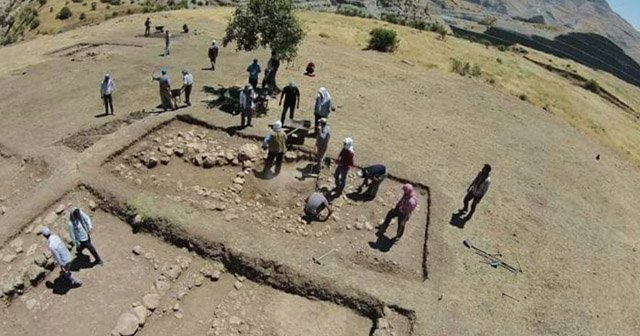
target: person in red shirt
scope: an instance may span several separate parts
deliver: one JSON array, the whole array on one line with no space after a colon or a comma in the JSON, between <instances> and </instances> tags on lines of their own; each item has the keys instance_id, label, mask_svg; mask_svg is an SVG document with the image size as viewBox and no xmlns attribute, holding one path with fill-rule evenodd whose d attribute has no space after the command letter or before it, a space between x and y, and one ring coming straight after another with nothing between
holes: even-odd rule
<instances>
[{"instance_id":1,"label":"person in red shirt","mask_svg":"<svg viewBox=\"0 0 640 336\"><path fill-rule=\"evenodd\" d=\"M340 153L336 161L337 165L334 175L335 179L335 190L337 195L340 195L344 189L346 185L346 180L348 172L350 167L354 166L354 161L353 140L350 138L345 138L343 142L343 148Z\"/></svg>"},{"instance_id":2,"label":"person in red shirt","mask_svg":"<svg viewBox=\"0 0 640 336\"><path fill-rule=\"evenodd\" d=\"M406 183L403 187L403 195L394 208L388 212L384 221L379 227L377 234L379 236L383 235L387 229L392 219L396 217L398 218L397 234L393 239L394 242L400 239L403 235L406 223L417 206L417 196L412 185Z\"/></svg>"}]
</instances>

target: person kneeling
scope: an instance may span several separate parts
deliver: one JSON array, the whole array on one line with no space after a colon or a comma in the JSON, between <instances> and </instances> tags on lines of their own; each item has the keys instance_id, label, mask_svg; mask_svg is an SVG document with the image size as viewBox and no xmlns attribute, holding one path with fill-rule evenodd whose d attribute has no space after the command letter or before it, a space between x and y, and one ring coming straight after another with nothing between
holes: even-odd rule
<instances>
[{"instance_id":1,"label":"person kneeling","mask_svg":"<svg viewBox=\"0 0 640 336\"><path fill-rule=\"evenodd\" d=\"M333 212L330 206L330 204L325 195L326 190L316 191L307 198L306 203L304 210L305 214L305 218L308 222L315 220L324 221L328 220L332 213ZM327 214L322 218L321 213L327 208Z\"/></svg>"}]
</instances>

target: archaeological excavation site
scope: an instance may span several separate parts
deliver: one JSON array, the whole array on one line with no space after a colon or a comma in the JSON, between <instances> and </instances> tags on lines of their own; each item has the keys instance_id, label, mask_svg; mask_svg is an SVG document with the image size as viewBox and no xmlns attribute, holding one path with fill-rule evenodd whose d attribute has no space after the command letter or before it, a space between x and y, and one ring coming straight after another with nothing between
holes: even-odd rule
<instances>
[{"instance_id":1,"label":"archaeological excavation site","mask_svg":"<svg viewBox=\"0 0 640 336\"><path fill-rule=\"evenodd\" d=\"M3 262L0 266L8 330L18 327L30 332L49 328L52 320L62 334L76 318L69 310L101 318L88 320L79 327L78 334L147 335L413 335L415 313L412 309L377 296L370 286L379 286L381 280L419 284L428 278L428 257L429 191L427 186L392 175L382 185L375 200L367 202L357 197L355 169L343 194L332 202L333 214L324 221L308 221L302 211L307 197L319 188L330 188L334 180L328 168L314 175L314 154L305 146L293 147L286 152L281 172L276 176L263 176L262 169L265 153L260 147L260 137L240 132L229 133L224 128L186 114L154 121L124 136L117 134L136 120L146 119L146 112L135 112L125 121L80 131L57 143L79 153L91 152L104 137L119 136L115 150L98 149L91 165L75 167L81 174L74 184L14 235L0 251ZM86 253L75 255L70 268L84 284L78 289L56 272L53 258L39 233L44 226L70 243L67 230L70 212L75 206L82 209L91 217L97 232L93 241L105 263L99 266L94 264ZM375 230L400 195L402 184L412 182L419 192L420 206L402 242L391 249L391 239L385 235L376 236ZM64 310L47 309L76 291L86 291L82 300L69 300ZM21 319L26 308L38 317L34 324ZM101 302L108 302L109 309L105 310Z\"/></svg>"}]
</instances>

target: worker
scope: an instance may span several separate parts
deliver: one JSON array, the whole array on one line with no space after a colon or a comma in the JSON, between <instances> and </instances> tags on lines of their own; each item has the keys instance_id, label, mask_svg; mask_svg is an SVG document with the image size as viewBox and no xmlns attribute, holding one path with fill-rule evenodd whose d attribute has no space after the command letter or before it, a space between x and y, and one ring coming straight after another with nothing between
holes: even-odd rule
<instances>
[{"instance_id":1,"label":"worker","mask_svg":"<svg viewBox=\"0 0 640 336\"><path fill-rule=\"evenodd\" d=\"M276 76L280 65L280 61L277 56L275 52L272 51L271 58L269 59L263 80L262 87L267 89L270 95L271 95L278 90L276 82Z\"/></svg>"},{"instance_id":2,"label":"worker","mask_svg":"<svg viewBox=\"0 0 640 336\"><path fill-rule=\"evenodd\" d=\"M294 118L295 109L299 108L300 98L300 93L298 88L295 83L291 82L283 89L278 106L282 106L282 102L284 97L284 105L281 117L281 123L285 125L285 119L288 110L289 112L289 118L292 119Z\"/></svg>"},{"instance_id":3,"label":"worker","mask_svg":"<svg viewBox=\"0 0 640 336\"><path fill-rule=\"evenodd\" d=\"M313 62L309 62L306 67L304 75L311 77L315 77L315 65Z\"/></svg>"},{"instance_id":4,"label":"worker","mask_svg":"<svg viewBox=\"0 0 640 336\"><path fill-rule=\"evenodd\" d=\"M358 171L357 175L364 179L362 183L358 188L358 192L361 192L363 187L368 186L367 191L363 195L367 199L373 199L376 197L379 187L382 182L387 176L387 172L385 166L381 164L376 164L364 168Z\"/></svg>"},{"instance_id":5,"label":"worker","mask_svg":"<svg viewBox=\"0 0 640 336\"><path fill-rule=\"evenodd\" d=\"M168 56L170 53L170 42L171 36L169 31L167 30L165 33L165 49L164 56Z\"/></svg>"},{"instance_id":6,"label":"worker","mask_svg":"<svg viewBox=\"0 0 640 336\"><path fill-rule=\"evenodd\" d=\"M208 52L208 56L210 60L212 70L215 71L216 60L218 56L219 52L219 48L215 40L214 41L213 39L212 44L209 48Z\"/></svg>"},{"instance_id":7,"label":"worker","mask_svg":"<svg viewBox=\"0 0 640 336\"><path fill-rule=\"evenodd\" d=\"M91 232L93 228L90 217L79 208L73 208L71 211L68 224L68 228L69 236L73 244L76 248L76 252L80 255L85 248L93 255L95 264L103 265L103 261L100 257L91 241Z\"/></svg>"},{"instance_id":8,"label":"worker","mask_svg":"<svg viewBox=\"0 0 640 336\"><path fill-rule=\"evenodd\" d=\"M183 76L183 84L182 89L185 93L185 102L187 106L191 106L190 97L192 91L192 87L194 82L193 75L189 72L187 70L183 70L182 72Z\"/></svg>"},{"instance_id":9,"label":"worker","mask_svg":"<svg viewBox=\"0 0 640 336\"><path fill-rule=\"evenodd\" d=\"M345 138L343 142L343 147L336 160L337 166L334 174L335 180L335 188L337 195L340 195L344 189L346 185L346 180L350 167L354 166L354 159L355 157L353 147L353 140L350 138Z\"/></svg>"},{"instance_id":10,"label":"worker","mask_svg":"<svg viewBox=\"0 0 640 336\"><path fill-rule=\"evenodd\" d=\"M101 97L103 101L105 108L105 115L109 115L109 109L111 109L111 115L115 115L113 104L113 100L112 95L115 90L115 84L110 75L109 74L105 74L103 82L101 84Z\"/></svg>"},{"instance_id":11,"label":"worker","mask_svg":"<svg viewBox=\"0 0 640 336\"><path fill-rule=\"evenodd\" d=\"M161 68L161 77L156 77L152 75L152 79L159 82L159 90L161 101L161 105L165 112L170 109L176 110L176 108L173 103L173 99L171 93L170 80L166 68Z\"/></svg>"},{"instance_id":12,"label":"worker","mask_svg":"<svg viewBox=\"0 0 640 336\"><path fill-rule=\"evenodd\" d=\"M51 253L52 257L55 262L60 268L61 270L60 274L65 280L70 281L72 286L77 287L81 286L83 284L81 282L73 277L70 270L71 258L71 254L68 249L66 245L58 235L52 234L48 228L44 227L38 232L48 241L48 247Z\"/></svg>"},{"instance_id":13,"label":"worker","mask_svg":"<svg viewBox=\"0 0 640 336\"><path fill-rule=\"evenodd\" d=\"M149 17L148 16L144 24L145 26L145 33L144 35L145 37L149 37L150 35L151 21Z\"/></svg>"},{"instance_id":14,"label":"worker","mask_svg":"<svg viewBox=\"0 0 640 336\"><path fill-rule=\"evenodd\" d=\"M281 168L284 154L286 150L286 142L287 136L282 127L282 123L278 120L272 125L272 129L263 140L262 147L264 150L268 149L268 153L263 172L263 175L267 175L273 165L275 159L276 164L275 171L275 175L279 175Z\"/></svg>"},{"instance_id":15,"label":"worker","mask_svg":"<svg viewBox=\"0 0 640 336\"><path fill-rule=\"evenodd\" d=\"M403 195L394 208L388 212L384 221L379 227L377 234L379 236L383 235L387 229L392 219L398 218L397 235L392 239L394 242L400 239L403 235L407 221L410 219L412 212L417 208L417 196L412 185L410 184L406 184L402 186L403 191Z\"/></svg>"},{"instance_id":16,"label":"worker","mask_svg":"<svg viewBox=\"0 0 640 336\"><path fill-rule=\"evenodd\" d=\"M304 210L306 219L308 221L319 220L326 221L331 215L333 211L330 206L330 204L325 195L327 193L326 189L322 189L313 193L307 198ZM322 220L320 217L321 213L326 209L328 210L326 215Z\"/></svg>"},{"instance_id":17,"label":"worker","mask_svg":"<svg viewBox=\"0 0 640 336\"><path fill-rule=\"evenodd\" d=\"M255 108L255 100L257 96L251 84L247 84L244 89L240 93L239 100L241 112L241 127L244 128L249 127L253 127L252 123L252 118Z\"/></svg>"},{"instance_id":18,"label":"worker","mask_svg":"<svg viewBox=\"0 0 640 336\"><path fill-rule=\"evenodd\" d=\"M317 164L316 169L317 173L320 173L322 168L325 157L327 151L330 138L330 128L327 124L327 118L321 118L318 122L319 125L316 130L316 141L315 145L316 153L316 160Z\"/></svg>"},{"instance_id":19,"label":"worker","mask_svg":"<svg viewBox=\"0 0 640 336\"><path fill-rule=\"evenodd\" d=\"M257 90L258 77L261 71L261 69L258 63L258 59L254 59L252 64L248 65L247 71L249 74L249 82L255 91L256 90Z\"/></svg>"},{"instance_id":20,"label":"worker","mask_svg":"<svg viewBox=\"0 0 640 336\"><path fill-rule=\"evenodd\" d=\"M466 219L470 219L473 215L475 211L477 205L481 200L487 192L491 183L491 176L490 178L491 167L489 164L485 164L482 169L477 175L473 181L469 186L466 194L463 201L463 208L459 210L459 213L464 214L467 212L469 203L471 200L471 208L469 213L467 214Z\"/></svg>"},{"instance_id":21,"label":"worker","mask_svg":"<svg viewBox=\"0 0 640 336\"><path fill-rule=\"evenodd\" d=\"M318 122L320 118L328 118L330 111L334 110L331 96L326 88L321 87L318 91L316 98L314 112L314 119L315 117L314 127L318 127Z\"/></svg>"}]
</instances>

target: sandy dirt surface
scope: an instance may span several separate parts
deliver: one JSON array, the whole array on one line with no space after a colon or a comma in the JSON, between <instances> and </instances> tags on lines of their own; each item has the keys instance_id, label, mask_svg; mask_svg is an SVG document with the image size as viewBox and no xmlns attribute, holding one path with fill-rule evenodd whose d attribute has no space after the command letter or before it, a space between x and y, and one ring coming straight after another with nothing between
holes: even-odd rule
<instances>
[{"instance_id":1,"label":"sandy dirt surface","mask_svg":"<svg viewBox=\"0 0 640 336\"><path fill-rule=\"evenodd\" d=\"M415 317L414 335L633 335L640 327L638 238L638 168L605 141L560 114L548 112L488 84L444 72L417 62L413 67L391 56L361 50L362 45L319 37L320 29L312 28L296 62L283 65L278 82L297 81L303 97L297 117L309 120L317 87L327 86L338 108L328 119L332 128L331 156L336 156L341 138L351 136L355 143L357 165L385 163L392 174L427 185L430 189L428 280L419 282L410 273L384 274L350 261L359 249L377 256L368 244L375 234L367 230L346 232L346 223L328 222L337 229L319 238L309 235L249 226L240 218L227 222L217 210L202 209L203 196L194 191L177 192L177 175L185 188L195 185L214 190L227 188L239 168L213 168L206 171L175 159L155 172L128 166L124 177L112 170L122 155L103 165L104 161L176 114L186 114L224 128L238 126L239 119L206 104L216 97L203 88L245 84L247 64L256 56L264 66L269 52L241 53L222 47L216 72L207 70L206 48L214 38L220 40L230 11L204 10L153 14L153 20L176 29L186 21L198 34L176 35L171 56L161 58L162 40L138 38L143 17L132 16L0 49L0 80L3 122L0 126L0 142L17 155L40 157L46 161L52 174L26 194L30 196L0 218L0 235L6 246L41 213L80 182L107 189L136 211L151 210L160 217L176 214L175 221L184 234L267 260L275 260L331 288L355 288L389 305L412 311ZM116 239L95 239L108 264L79 271L77 275L88 284L55 298L43 283L12 300L3 320L9 324L2 332L30 334L45 330L42 321L65 318L85 301L108 306L109 317L86 324L109 332L118 318L154 283L152 268L114 269L112 265L134 265L129 246L121 252ZM108 71L119 86L115 95L116 120L143 109L151 114L98 136L81 153L59 142L77 133L99 127L114 118L97 116L103 113L98 91L101 78ZM195 76L194 106L158 115L158 88L150 76L166 65L173 83L179 83L179 70L189 68ZM472 220L461 229L449 224L468 184L485 162L493 165L492 186ZM585 91L581 104L592 101L594 108L584 111L594 120L612 123L607 133L632 125L606 102L594 103ZM98 48L95 56L55 56L50 52L82 42L137 44L143 47ZM523 268L519 275L482 263L483 259L461 243L466 239L490 253L500 252L504 261ZM97 279L117 276L141 277L118 289L138 293L127 301L99 296L115 289ZM263 136L268 124L279 118L278 102L270 101L271 112L244 133ZM343 253L320 267L313 266L309 259L334 247L331 238L343 245ZM64 308L33 312L26 310L25 297L62 304ZM318 64L318 76L310 79L301 74L308 59ZM384 255L400 254L404 245L418 238L413 233ZM135 234L127 242L161 244L154 238ZM371 224L387 208L382 204L368 209ZM246 190L264 188L266 184L248 175ZM200 207L165 196L175 195L196 200ZM247 216L257 212L247 204L256 200L241 200ZM383 188L380 193L388 206L398 194L388 195ZM277 331L277 310L267 318ZM154 184L152 174L169 181ZM442 44L442 57L453 57ZM497 57L490 49L485 56L493 61ZM8 172L18 166L7 163ZM219 173L223 177L199 177ZM299 201L303 194L288 198ZM32 324L34 314L42 318Z\"/></svg>"}]
</instances>

